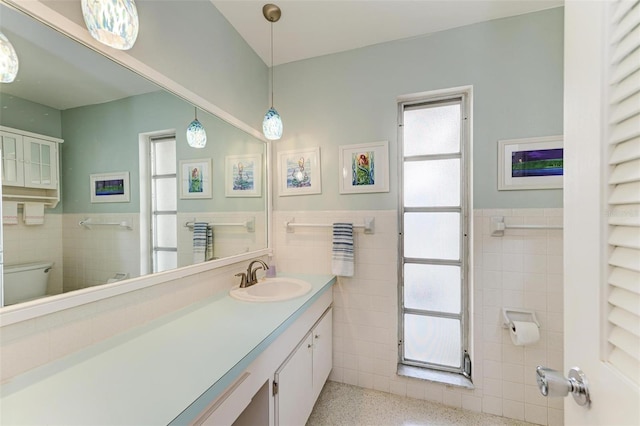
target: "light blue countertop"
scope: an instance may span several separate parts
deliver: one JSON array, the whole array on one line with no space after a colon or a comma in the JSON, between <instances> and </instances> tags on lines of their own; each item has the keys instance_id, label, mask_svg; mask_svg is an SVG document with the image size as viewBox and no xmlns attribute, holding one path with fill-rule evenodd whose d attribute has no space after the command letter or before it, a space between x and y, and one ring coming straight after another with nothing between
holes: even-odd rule
<instances>
[{"instance_id":1,"label":"light blue countertop","mask_svg":"<svg viewBox=\"0 0 640 426\"><path fill-rule=\"evenodd\" d=\"M336 281L333 275L287 275L312 283L312 290L304 296L281 302L259 303L245 302L231 298L226 291L215 296L19 376L2 385L0 393L0 423L4 425L23 424L35 425L48 424L81 425L102 424L159 425L188 423L218 394L230 384L300 315Z\"/></svg>"}]
</instances>

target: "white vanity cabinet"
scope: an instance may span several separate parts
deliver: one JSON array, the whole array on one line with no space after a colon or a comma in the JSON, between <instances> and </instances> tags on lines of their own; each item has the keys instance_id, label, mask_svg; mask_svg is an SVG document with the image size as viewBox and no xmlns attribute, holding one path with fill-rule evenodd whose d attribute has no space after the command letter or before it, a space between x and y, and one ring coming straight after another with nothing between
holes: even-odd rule
<instances>
[{"instance_id":1,"label":"white vanity cabinet","mask_svg":"<svg viewBox=\"0 0 640 426\"><path fill-rule=\"evenodd\" d=\"M20 201L34 201L45 202L54 208L59 200L59 182L58 145L64 141L60 139L6 127L0 126L0 146L2 150L2 184L5 188L2 195L6 199Z\"/></svg>"},{"instance_id":2,"label":"white vanity cabinet","mask_svg":"<svg viewBox=\"0 0 640 426\"><path fill-rule=\"evenodd\" d=\"M294 321L292 317L282 325L284 331L267 345L257 358L239 372L234 380L209 398L205 393L192 405L200 407L193 415L186 411L170 425L188 424L192 425L277 426L297 426L305 424L332 368L332 292L330 286L307 308Z\"/></svg>"},{"instance_id":3,"label":"white vanity cabinet","mask_svg":"<svg viewBox=\"0 0 640 426\"><path fill-rule=\"evenodd\" d=\"M286 426L304 425L307 420L332 368L332 310L330 307L300 343L296 349L276 372L274 381L276 413L276 424Z\"/></svg>"}]
</instances>

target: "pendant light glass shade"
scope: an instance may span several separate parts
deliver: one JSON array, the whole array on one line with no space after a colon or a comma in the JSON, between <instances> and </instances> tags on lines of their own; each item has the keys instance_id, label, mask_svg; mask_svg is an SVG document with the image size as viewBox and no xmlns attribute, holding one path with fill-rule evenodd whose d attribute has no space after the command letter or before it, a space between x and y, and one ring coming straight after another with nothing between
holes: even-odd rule
<instances>
[{"instance_id":1,"label":"pendant light glass shade","mask_svg":"<svg viewBox=\"0 0 640 426\"><path fill-rule=\"evenodd\" d=\"M189 125L186 132L187 141L189 145L194 148L205 148L207 141L207 137L206 132L204 128L197 118L197 108L195 118Z\"/></svg>"},{"instance_id":2,"label":"pendant light glass shade","mask_svg":"<svg viewBox=\"0 0 640 426\"><path fill-rule=\"evenodd\" d=\"M4 34L0 32L0 83L10 83L14 81L17 75L19 67L19 62L18 57L14 48Z\"/></svg>"},{"instance_id":3,"label":"pendant light glass shade","mask_svg":"<svg viewBox=\"0 0 640 426\"><path fill-rule=\"evenodd\" d=\"M119 50L127 50L134 46L138 33L139 25L137 10L134 0L82 0L81 3L84 20L87 27L92 37L104 44Z\"/></svg>"},{"instance_id":4,"label":"pendant light glass shade","mask_svg":"<svg viewBox=\"0 0 640 426\"><path fill-rule=\"evenodd\" d=\"M263 122L263 133L266 138L270 140L277 140L281 138L283 130L283 124L280 116L276 110L272 106L265 115Z\"/></svg>"}]
</instances>

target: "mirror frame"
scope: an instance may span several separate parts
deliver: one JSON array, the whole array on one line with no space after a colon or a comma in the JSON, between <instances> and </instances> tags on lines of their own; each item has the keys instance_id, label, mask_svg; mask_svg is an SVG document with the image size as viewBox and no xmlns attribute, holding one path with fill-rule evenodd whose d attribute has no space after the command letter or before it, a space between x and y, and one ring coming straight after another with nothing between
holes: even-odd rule
<instances>
[{"instance_id":1,"label":"mirror frame","mask_svg":"<svg viewBox=\"0 0 640 426\"><path fill-rule=\"evenodd\" d=\"M45 25L124 67L157 85L161 88L206 112L214 115L231 125L253 136L265 144L265 161L266 197L265 210L267 227L266 231L267 247L259 250L179 268L168 271L142 276L103 286L86 288L6 307L0 307L0 327L12 324L130 292L175 280L262 256L272 253L272 184L271 173L272 143L266 139L262 133L210 102L123 51L108 48L92 38L86 29L37 1L0 0L4 4L25 14Z\"/></svg>"}]
</instances>

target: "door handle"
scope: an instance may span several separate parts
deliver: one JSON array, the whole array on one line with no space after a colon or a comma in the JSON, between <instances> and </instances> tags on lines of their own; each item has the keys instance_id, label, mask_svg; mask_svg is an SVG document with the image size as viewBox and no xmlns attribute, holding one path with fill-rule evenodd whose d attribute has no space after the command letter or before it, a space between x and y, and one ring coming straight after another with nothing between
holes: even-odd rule
<instances>
[{"instance_id":1,"label":"door handle","mask_svg":"<svg viewBox=\"0 0 640 426\"><path fill-rule=\"evenodd\" d=\"M537 365L536 371L537 375L536 378L539 389L542 395L549 397L562 397L567 396L570 391L574 399L578 405L589 407L591 402L588 386L588 382L585 375L580 368L576 367L571 368L568 375L570 377L566 378L559 371Z\"/></svg>"}]
</instances>

